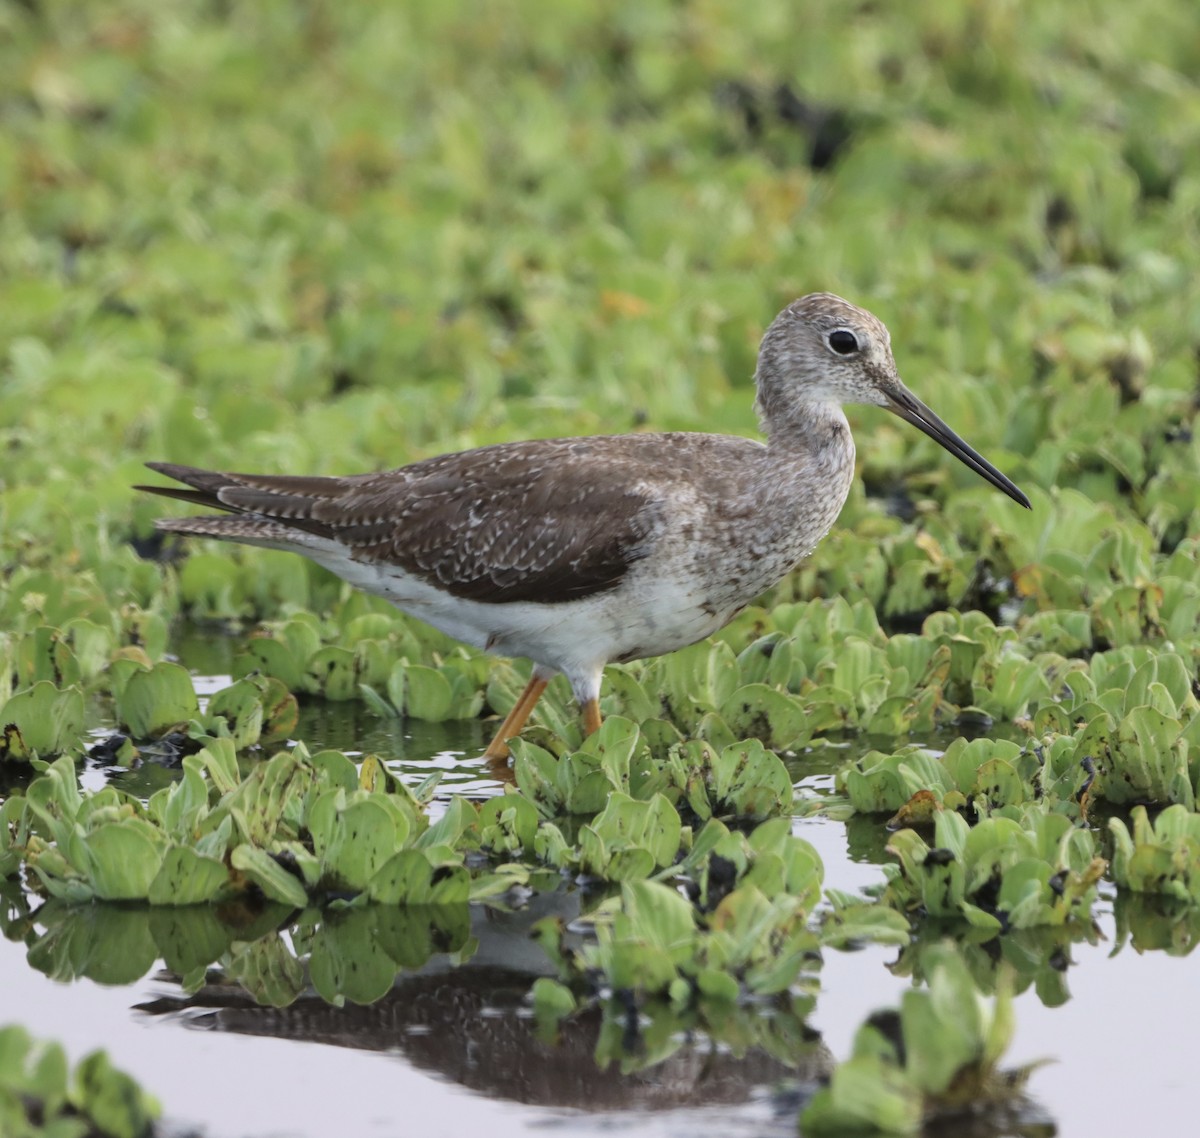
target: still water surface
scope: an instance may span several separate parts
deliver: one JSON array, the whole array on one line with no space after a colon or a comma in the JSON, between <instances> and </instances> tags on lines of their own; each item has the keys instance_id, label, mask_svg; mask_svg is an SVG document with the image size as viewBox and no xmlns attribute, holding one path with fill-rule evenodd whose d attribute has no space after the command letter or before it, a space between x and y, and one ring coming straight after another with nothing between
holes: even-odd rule
<instances>
[{"instance_id":1,"label":"still water surface","mask_svg":"<svg viewBox=\"0 0 1200 1138\"><path fill-rule=\"evenodd\" d=\"M402 975L389 997L374 1007L332 1009L314 997L277 1010L259 1008L233 985L222 988L217 977L190 999L166 973L155 973L129 986L107 987L86 979L60 984L29 967L25 943L0 940L0 1022L23 1022L36 1036L61 1040L74 1060L100 1045L164 1103L168 1134L202 1134L217 1138L317 1138L486 1133L490 1138L547 1133L678 1137L795 1135L796 1097L778 1093L780 1072L769 1057L753 1052L743 1061L697 1037L661 1068L631 1076L596 1071L587 1024L555 1051L534 1040L520 996L532 975L549 972L540 951L528 939L528 926L540 913L491 915L479 911L473 929L481 948L457 970L446 957L432 959L416 974ZM1035 1105L1011 1133L1107 1136L1191 1132L1200 1012L1200 985L1192 959L1120 944L1111 895L1098 906L1101 939L1074 945L1016 1001L1017 1035L1008 1062L1016 1066L1042 1057L1054 1062L1034 1074L1029 1088ZM320 703L307 708L298 734L311 744L378 755L415 784L434 768L445 771L438 795L486 796L501 791L475 760L485 742L479 723L436 725L382 721L361 707ZM815 1009L806 1023L814 1032L810 1078L848 1054L855 1029L877 1008L895 1005L908 980L895 949L870 948L852 952L825 952ZM853 891L879 883L883 841L876 827L799 819L794 828L822 854L828 887ZM837 755L797 761L791 769L801 790L820 793L829 786ZM171 775L151 767L114 776L122 787L145 796ZM111 773L89 766L84 781L99 785ZM569 908L576 902L567 894L536 903ZM213 676L208 691L224 685L225 676Z\"/></svg>"}]
</instances>

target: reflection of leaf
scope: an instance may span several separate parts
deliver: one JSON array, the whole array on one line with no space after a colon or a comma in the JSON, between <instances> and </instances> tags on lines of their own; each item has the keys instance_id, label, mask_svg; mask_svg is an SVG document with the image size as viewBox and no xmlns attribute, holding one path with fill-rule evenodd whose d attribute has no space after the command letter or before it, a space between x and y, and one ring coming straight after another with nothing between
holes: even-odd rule
<instances>
[{"instance_id":1,"label":"reflection of leaf","mask_svg":"<svg viewBox=\"0 0 1200 1138\"><path fill-rule=\"evenodd\" d=\"M566 986L549 977L539 977L534 983L530 992L533 1004L534 1013L538 1023L539 1037L550 1046L556 1041L558 1023L575 1011L577 1004L574 996Z\"/></svg>"},{"instance_id":2,"label":"reflection of leaf","mask_svg":"<svg viewBox=\"0 0 1200 1138\"><path fill-rule=\"evenodd\" d=\"M340 1006L345 999L358 1004L369 1004L381 998L391 987L397 973L397 965L374 934L375 914L373 907L350 908L336 913L326 913L314 937L309 962L309 973L315 989L327 1002Z\"/></svg>"},{"instance_id":3,"label":"reflection of leaf","mask_svg":"<svg viewBox=\"0 0 1200 1138\"><path fill-rule=\"evenodd\" d=\"M252 941L242 942L229 954L226 966L229 975L237 980L258 1003L273 1007L287 1007L305 990L306 981L303 967L293 954L284 939L275 932Z\"/></svg>"},{"instance_id":4,"label":"reflection of leaf","mask_svg":"<svg viewBox=\"0 0 1200 1138\"><path fill-rule=\"evenodd\" d=\"M677 975L677 966L695 952L696 932L691 905L674 890L654 882L636 881L623 884L620 907L614 910L611 920L597 925L598 945L585 947L580 958L604 970L614 988L651 992L663 992Z\"/></svg>"},{"instance_id":5,"label":"reflection of leaf","mask_svg":"<svg viewBox=\"0 0 1200 1138\"><path fill-rule=\"evenodd\" d=\"M430 905L410 905L399 906L372 906L368 911L374 915L373 933L380 945L398 966L408 969L419 969L436 953L456 953L465 946L470 936L470 907L464 904Z\"/></svg>"},{"instance_id":6,"label":"reflection of leaf","mask_svg":"<svg viewBox=\"0 0 1200 1138\"><path fill-rule=\"evenodd\" d=\"M187 907L152 907L149 911L150 928L155 945L167 966L181 976L210 964L227 950L236 933L222 924L214 907L206 905L192 905Z\"/></svg>"},{"instance_id":7,"label":"reflection of leaf","mask_svg":"<svg viewBox=\"0 0 1200 1138\"><path fill-rule=\"evenodd\" d=\"M18 881L0 878L0 934L7 940L18 942L23 940L32 933L33 925L30 909L30 896ZM0 826L4 820L0 815Z\"/></svg>"},{"instance_id":8,"label":"reflection of leaf","mask_svg":"<svg viewBox=\"0 0 1200 1138\"><path fill-rule=\"evenodd\" d=\"M912 976L915 981L925 982L937 959L938 948L945 937L951 936L979 991L984 994L994 994L999 973L1006 970L1011 976L1014 993L1020 993L1033 986L1039 999L1048 1007L1059 1007L1070 997L1062 961L1069 958L1071 945L1081 942L1094 943L1099 935L1094 927L1077 922L1061 926L1043 925L1026 929L1011 929L1000 937L992 930L964 926L960 922L926 920L916 927L911 944L902 951L890 969L896 976Z\"/></svg>"},{"instance_id":9,"label":"reflection of leaf","mask_svg":"<svg viewBox=\"0 0 1200 1138\"><path fill-rule=\"evenodd\" d=\"M1139 953L1154 950L1161 950L1172 956L1188 956L1200 941L1200 907L1190 902L1182 902L1160 893L1140 893L1121 888L1117 894L1114 910L1116 933L1114 953L1128 943Z\"/></svg>"},{"instance_id":10,"label":"reflection of leaf","mask_svg":"<svg viewBox=\"0 0 1200 1138\"><path fill-rule=\"evenodd\" d=\"M624 1073L649 1070L677 1051L686 1041L695 1039L712 1041L703 1045L705 1050L715 1046L738 1056L768 1056L792 1070L808 1065L822 1046L806 1020L812 1006L811 1000L798 997L772 1003L770 1013L764 1015L762 1006L730 1002L722 992L712 998L701 993L686 1007L654 996L639 1002L639 1033L631 1042L628 1027L628 1004L618 999L601 1002L602 1024L594 1055L600 1066L617 1061ZM556 1007L566 1006L562 993L552 989L546 994Z\"/></svg>"},{"instance_id":11,"label":"reflection of leaf","mask_svg":"<svg viewBox=\"0 0 1200 1138\"><path fill-rule=\"evenodd\" d=\"M152 968L159 955L150 928L147 908L107 905L69 906L51 902L38 912L38 919L47 929L31 946L28 957L30 965L54 979L63 981L85 976L99 983L118 985L131 983L139 979Z\"/></svg>"},{"instance_id":12,"label":"reflection of leaf","mask_svg":"<svg viewBox=\"0 0 1200 1138\"><path fill-rule=\"evenodd\" d=\"M897 911L885 905L868 903L856 898L831 893L830 900L834 901L833 909L821 925L821 939L823 944L839 947L853 946L861 944L889 944L906 945L910 939L909 922Z\"/></svg>"}]
</instances>

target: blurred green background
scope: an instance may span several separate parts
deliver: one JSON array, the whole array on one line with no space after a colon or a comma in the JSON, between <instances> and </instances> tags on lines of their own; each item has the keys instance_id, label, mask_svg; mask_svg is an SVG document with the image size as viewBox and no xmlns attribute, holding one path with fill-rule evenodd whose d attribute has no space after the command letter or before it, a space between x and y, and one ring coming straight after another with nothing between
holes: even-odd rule
<instances>
[{"instance_id":1,"label":"blurred green background","mask_svg":"<svg viewBox=\"0 0 1200 1138\"><path fill-rule=\"evenodd\" d=\"M1013 508L919 434L876 410L853 410L863 474L837 532L809 567L804 591L865 595L893 615L971 600L971 580L1016 573L1029 608L1088 604L1089 586L1049 588L1039 567L1056 545L1075 558L1059 576L1081 575L1101 536L1119 531L1126 558L1100 580L1148 578L1197 526L1198 211L1200 207L1200 30L1188 0L925 3L513 0L405 4L25 1L0 4L0 562L11 570L1 611L11 622L38 605L26 595L94 573L114 604L176 608L158 573L126 549L163 506L128 490L146 459L293 472L351 472L400 464L441 451L521 436L679 428L753 433L752 376L760 332L784 303L805 291L834 290L874 310L890 325L900 370L913 388L1034 497L1034 517ZM269 580L254 598L233 597L237 615L271 615L289 592L270 589L272 554L221 550ZM912 545L912 514L949 519L928 548ZM911 559L921 560L920 588L891 592ZM51 573L16 588L12 569ZM874 579L854 571L884 551Z\"/></svg>"}]
</instances>

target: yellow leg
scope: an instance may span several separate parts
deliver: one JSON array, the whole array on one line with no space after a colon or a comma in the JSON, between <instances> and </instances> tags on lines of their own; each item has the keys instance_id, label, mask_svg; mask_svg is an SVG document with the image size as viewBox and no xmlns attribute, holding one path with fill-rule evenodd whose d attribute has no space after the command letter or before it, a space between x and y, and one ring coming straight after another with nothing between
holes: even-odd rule
<instances>
[{"instance_id":1,"label":"yellow leg","mask_svg":"<svg viewBox=\"0 0 1200 1138\"><path fill-rule=\"evenodd\" d=\"M598 702L595 698L586 701L582 707L582 713L583 727L585 736L592 734L600 728L602 720Z\"/></svg>"},{"instance_id":2,"label":"yellow leg","mask_svg":"<svg viewBox=\"0 0 1200 1138\"><path fill-rule=\"evenodd\" d=\"M484 752L484 757L491 762L501 762L507 759L509 755L508 740L519 734L525 725L539 698L546 688L548 681L535 677L530 680Z\"/></svg>"}]
</instances>

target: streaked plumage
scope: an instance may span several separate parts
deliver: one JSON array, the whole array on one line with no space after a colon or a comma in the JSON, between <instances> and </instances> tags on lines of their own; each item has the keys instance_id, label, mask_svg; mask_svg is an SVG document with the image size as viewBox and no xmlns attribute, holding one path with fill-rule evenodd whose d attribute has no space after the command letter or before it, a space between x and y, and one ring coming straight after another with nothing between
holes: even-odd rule
<instances>
[{"instance_id":1,"label":"streaked plumage","mask_svg":"<svg viewBox=\"0 0 1200 1138\"><path fill-rule=\"evenodd\" d=\"M1017 488L958 438L902 385L894 367L887 330L873 315L827 293L798 299L778 316L764 336L756 375L759 412L768 443L732 436L686 433L603 436L506 443L431 459L382 473L335 478L220 473L156 462L149 467L191 488L141 487L231 514L159 520L158 529L301 552L351 582L467 643L504 655L529 657L536 665L530 687L487 751L492 758L506 754L505 740L520 729L548 677L563 672L584 708L588 729L600 722L596 706L604 664L663 654L712 634L808 554L837 518L853 478L854 445L840 404L860 401L885 406L920 428L1021 504L1029 504Z\"/></svg>"}]
</instances>

